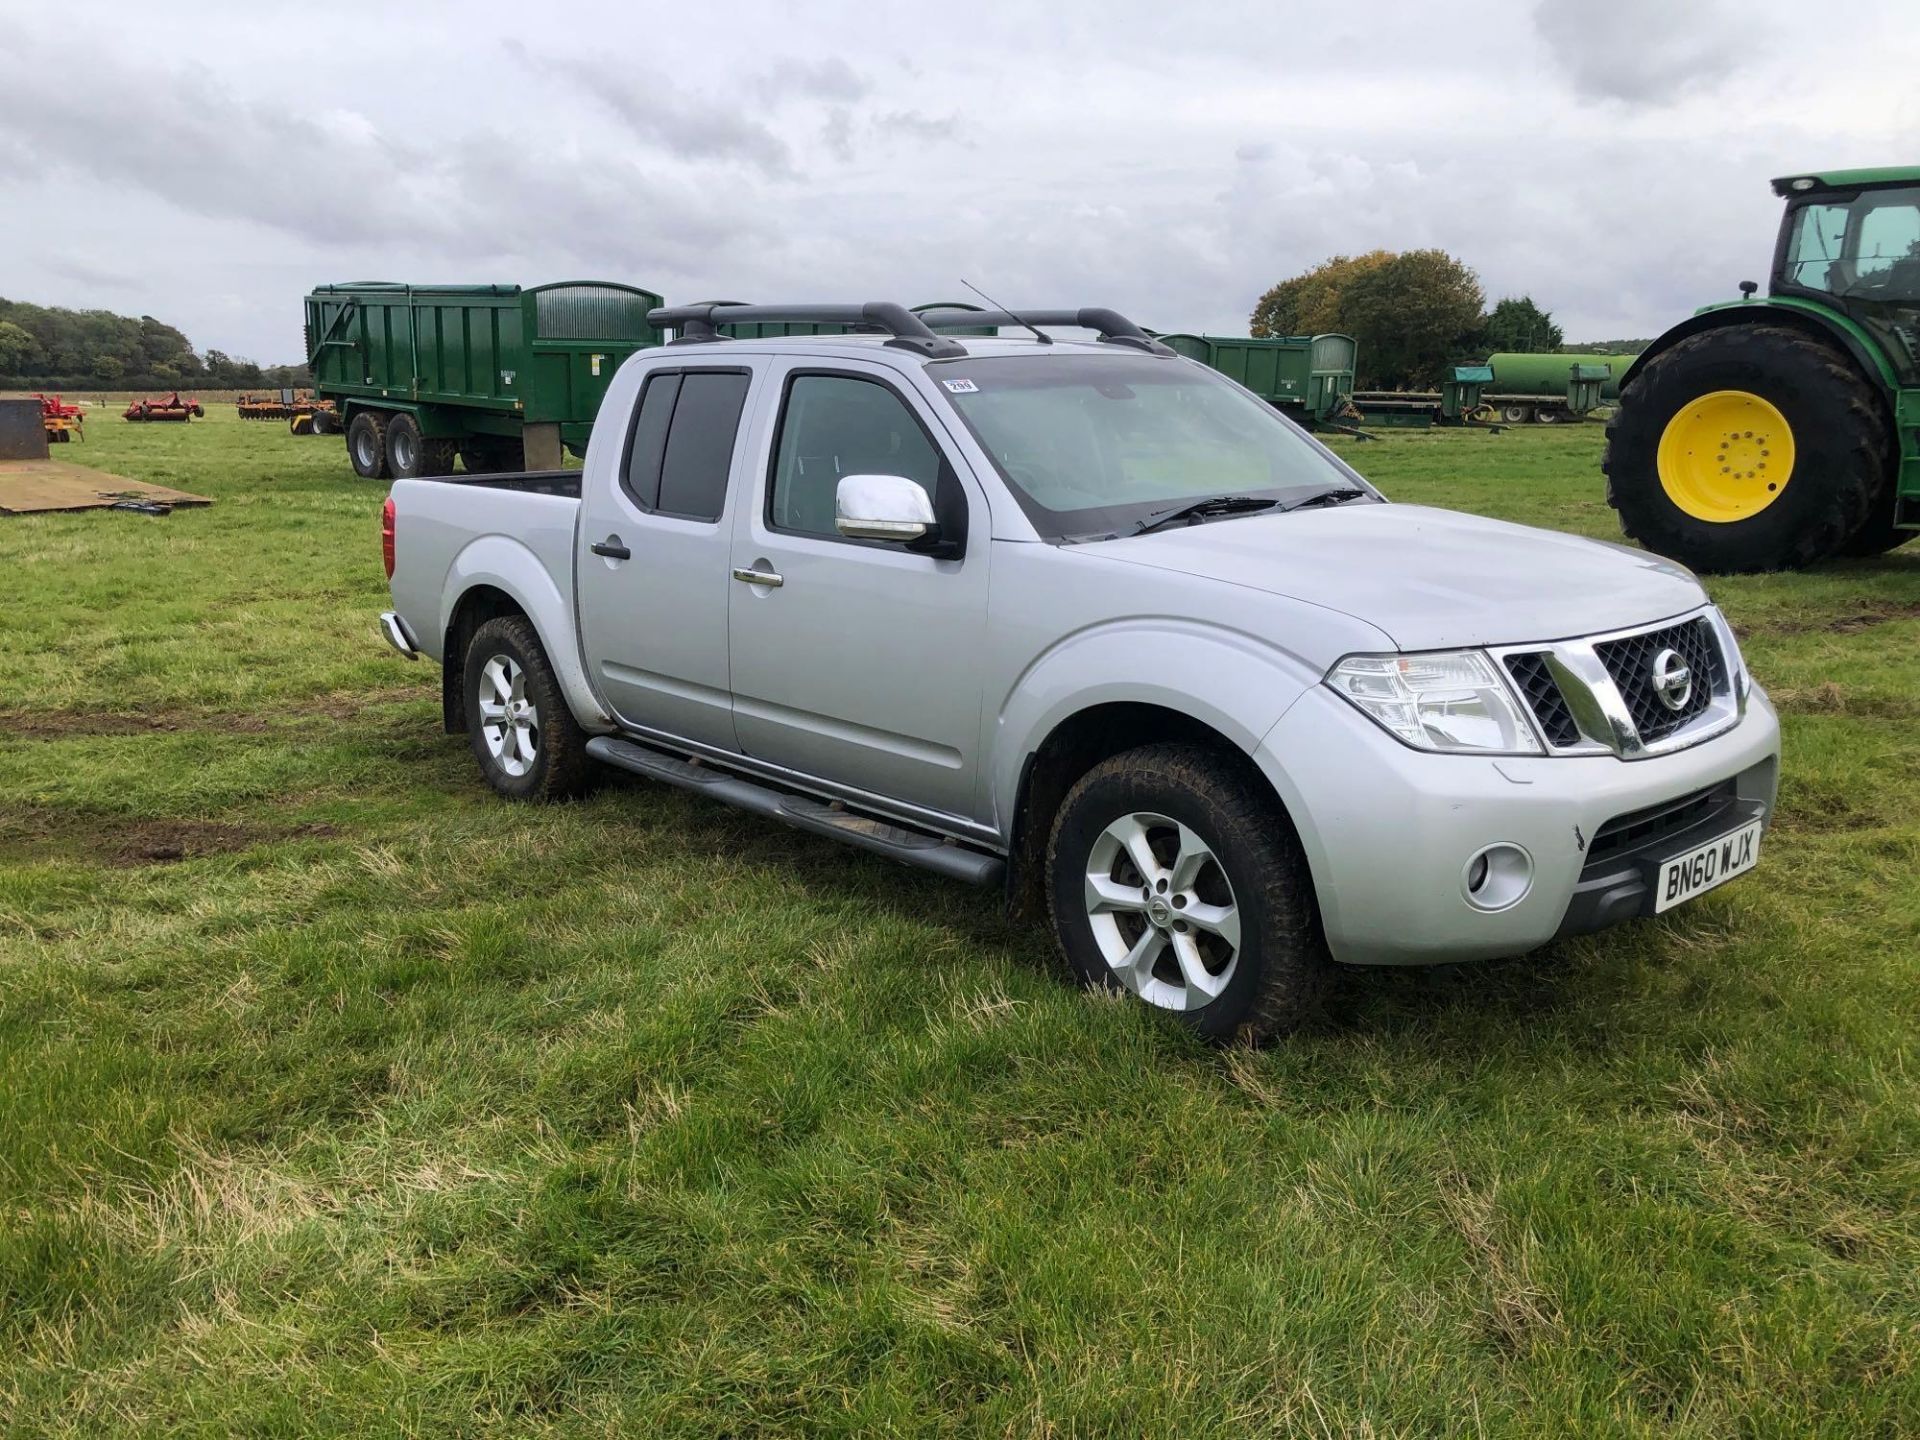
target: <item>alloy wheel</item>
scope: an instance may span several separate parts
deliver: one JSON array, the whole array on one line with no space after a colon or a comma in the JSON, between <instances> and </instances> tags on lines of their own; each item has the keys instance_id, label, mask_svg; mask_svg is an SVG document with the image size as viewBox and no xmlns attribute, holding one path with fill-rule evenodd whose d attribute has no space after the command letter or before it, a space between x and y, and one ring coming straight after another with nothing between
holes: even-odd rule
<instances>
[{"instance_id":1,"label":"alloy wheel","mask_svg":"<svg viewBox=\"0 0 1920 1440\"><path fill-rule=\"evenodd\" d=\"M1212 848L1191 827L1154 812L1133 812L1118 817L1103 830L1091 846L1085 876L1085 907L1096 944L1117 983L1153 1005L1172 1010L1194 1010L1220 996L1235 974L1241 950L1241 922L1231 882Z\"/></svg>"}]
</instances>

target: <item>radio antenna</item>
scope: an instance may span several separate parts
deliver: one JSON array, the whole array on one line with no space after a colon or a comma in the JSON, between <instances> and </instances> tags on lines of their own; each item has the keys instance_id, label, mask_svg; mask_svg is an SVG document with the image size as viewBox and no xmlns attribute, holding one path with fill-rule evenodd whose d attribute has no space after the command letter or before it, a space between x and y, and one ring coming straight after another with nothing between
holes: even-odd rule
<instances>
[{"instance_id":1,"label":"radio antenna","mask_svg":"<svg viewBox=\"0 0 1920 1440\"><path fill-rule=\"evenodd\" d=\"M1008 315L1017 323L1034 335L1039 343L1046 345L1054 343L1053 338L1019 316L1009 308L994 300L978 287L962 278L961 284L988 302L992 306Z\"/></svg>"}]
</instances>

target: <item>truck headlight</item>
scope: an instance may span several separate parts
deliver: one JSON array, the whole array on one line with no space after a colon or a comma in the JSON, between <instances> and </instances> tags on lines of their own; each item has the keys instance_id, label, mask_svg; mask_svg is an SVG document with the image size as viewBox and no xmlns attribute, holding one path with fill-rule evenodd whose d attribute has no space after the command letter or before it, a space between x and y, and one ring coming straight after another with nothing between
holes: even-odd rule
<instances>
[{"instance_id":1,"label":"truck headlight","mask_svg":"<svg viewBox=\"0 0 1920 1440\"><path fill-rule=\"evenodd\" d=\"M1503 677L1483 651L1467 650L1408 654L1349 656L1334 665L1325 682L1370 718L1411 747L1440 752L1540 754L1543 748Z\"/></svg>"},{"instance_id":2,"label":"truck headlight","mask_svg":"<svg viewBox=\"0 0 1920 1440\"><path fill-rule=\"evenodd\" d=\"M1732 628L1720 608L1714 605L1708 610L1709 622L1716 631L1729 673L1732 688L1738 702L1743 707L1751 692L1752 682Z\"/></svg>"}]
</instances>

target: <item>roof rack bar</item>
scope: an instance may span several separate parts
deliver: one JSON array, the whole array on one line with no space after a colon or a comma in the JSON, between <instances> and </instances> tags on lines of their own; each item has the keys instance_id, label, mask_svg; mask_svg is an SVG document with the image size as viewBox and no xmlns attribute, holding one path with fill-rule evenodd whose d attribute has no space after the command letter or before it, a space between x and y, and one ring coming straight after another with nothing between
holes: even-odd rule
<instances>
[{"instance_id":1,"label":"roof rack bar","mask_svg":"<svg viewBox=\"0 0 1920 1440\"><path fill-rule=\"evenodd\" d=\"M1017 314L1002 310L937 309L919 312L919 318L932 328L992 325L1022 325L1070 327L1095 330L1104 342L1127 345L1150 353L1171 355L1175 353L1126 317L1111 309L1102 307L1088 307L1075 310L1023 310Z\"/></svg>"},{"instance_id":2,"label":"roof rack bar","mask_svg":"<svg viewBox=\"0 0 1920 1440\"><path fill-rule=\"evenodd\" d=\"M679 333L675 343L707 343L724 338L716 333L716 327L729 324L780 323L844 324L887 333L889 346L911 350L932 358L954 358L970 353L957 340L937 335L919 317L898 303L880 301L857 304L764 305L707 303L650 310L647 321L657 328L672 327Z\"/></svg>"}]
</instances>

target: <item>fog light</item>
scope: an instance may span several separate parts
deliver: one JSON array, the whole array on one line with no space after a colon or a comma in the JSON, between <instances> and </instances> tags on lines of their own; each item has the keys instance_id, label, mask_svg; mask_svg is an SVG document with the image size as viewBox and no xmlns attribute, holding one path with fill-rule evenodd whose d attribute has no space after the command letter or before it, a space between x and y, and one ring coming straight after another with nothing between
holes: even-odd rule
<instances>
[{"instance_id":1,"label":"fog light","mask_svg":"<svg viewBox=\"0 0 1920 1440\"><path fill-rule=\"evenodd\" d=\"M1510 908L1524 898L1531 886L1533 866L1530 854L1520 846L1508 843L1498 843L1484 848L1470 858L1463 870L1463 892L1469 903L1479 909L1491 912Z\"/></svg>"}]
</instances>

